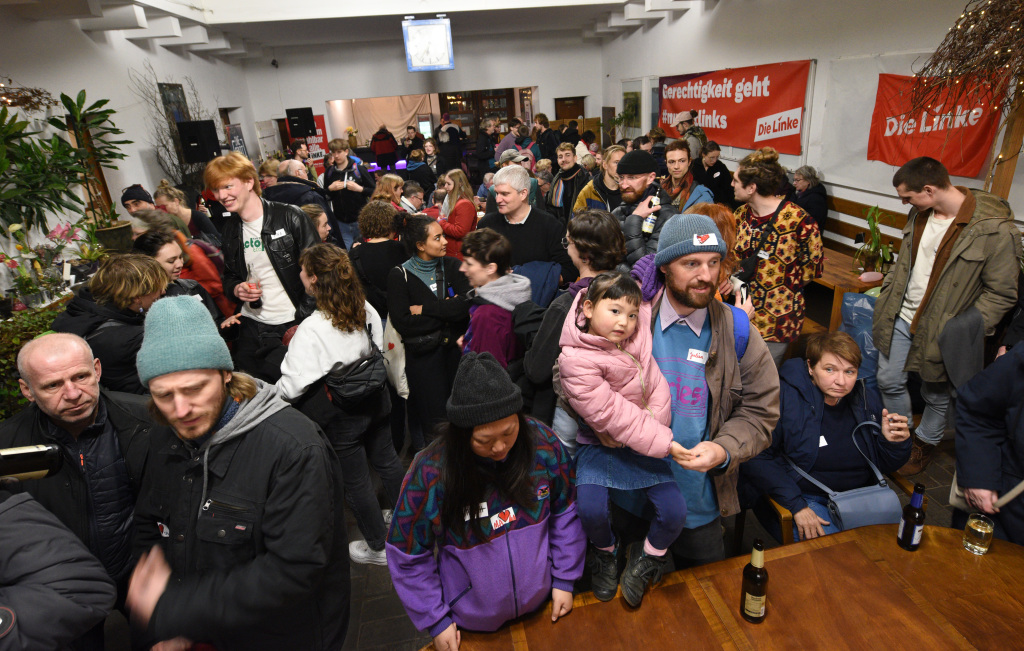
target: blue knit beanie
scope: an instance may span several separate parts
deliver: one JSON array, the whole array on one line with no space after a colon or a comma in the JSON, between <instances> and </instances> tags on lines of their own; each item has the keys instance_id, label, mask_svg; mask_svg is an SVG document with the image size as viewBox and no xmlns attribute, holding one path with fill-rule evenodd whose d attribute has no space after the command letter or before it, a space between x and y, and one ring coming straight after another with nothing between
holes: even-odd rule
<instances>
[{"instance_id":1,"label":"blue knit beanie","mask_svg":"<svg viewBox=\"0 0 1024 651\"><path fill-rule=\"evenodd\" d=\"M656 266L665 265L680 257L696 253L718 252L723 258L726 253L726 246L720 233L713 220L709 217L697 214L676 214L661 229L655 261Z\"/></svg>"},{"instance_id":2,"label":"blue knit beanie","mask_svg":"<svg viewBox=\"0 0 1024 651\"><path fill-rule=\"evenodd\" d=\"M144 339L137 356L137 368L142 384L147 387L152 378L183 370L210 369L232 371L233 365L229 351L206 307L195 296L177 296L163 298L155 302L146 315Z\"/></svg>"}]
</instances>

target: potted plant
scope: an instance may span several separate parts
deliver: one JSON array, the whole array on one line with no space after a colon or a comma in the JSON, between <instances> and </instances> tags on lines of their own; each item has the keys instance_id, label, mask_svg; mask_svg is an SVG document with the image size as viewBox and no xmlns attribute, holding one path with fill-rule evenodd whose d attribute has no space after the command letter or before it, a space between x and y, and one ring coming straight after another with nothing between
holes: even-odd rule
<instances>
[{"instance_id":1,"label":"potted plant","mask_svg":"<svg viewBox=\"0 0 1024 651\"><path fill-rule=\"evenodd\" d=\"M345 130L350 148L354 150L357 148L358 144L356 136L358 134L358 130L351 126L347 126Z\"/></svg>"},{"instance_id":2,"label":"potted plant","mask_svg":"<svg viewBox=\"0 0 1024 651\"><path fill-rule=\"evenodd\" d=\"M854 257L854 270L875 271L885 272L893 259L893 252L890 244L882 242L882 237L879 226L880 221L887 218L887 214L876 205L869 208L865 211L865 219L868 225L865 241L857 250Z\"/></svg>"},{"instance_id":3,"label":"potted plant","mask_svg":"<svg viewBox=\"0 0 1024 651\"><path fill-rule=\"evenodd\" d=\"M130 140L113 140L112 138L123 133L112 121L115 110L104 108L109 100L100 100L88 105L84 89L74 99L65 94L61 94L60 100L67 113L66 120L54 117L49 119L49 125L65 131L74 138L76 145L75 150L79 163L84 169L80 182L85 188L87 196L85 215L93 220L96 226L95 237L106 249L113 251L129 251L132 244L130 222L119 220L108 191L102 169L118 169L113 162L126 158L120 150L120 145L131 144Z\"/></svg>"},{"instance_id":4,"label":"potted plant","mask_svg":"<svg viewBox=\"0 0 1024 651\"><path fill-rule=\"evenodd\" d=\"M603 123L599 123L601 127L606 129L608 134L609 140L614 143L616 140L616 130L624 124L631 123L634 118L633 112L630 110L624 110L609 120L607 124Z\"/></svg>"}]
</instances>

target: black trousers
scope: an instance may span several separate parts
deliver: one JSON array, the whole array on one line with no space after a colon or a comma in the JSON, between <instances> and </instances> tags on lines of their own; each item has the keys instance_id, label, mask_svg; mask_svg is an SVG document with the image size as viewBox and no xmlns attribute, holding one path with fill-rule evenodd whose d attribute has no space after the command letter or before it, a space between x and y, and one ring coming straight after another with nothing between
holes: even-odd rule
<instances>
[{"instance_id":1,"label":"black trousers","mask_svg":"<svg viewBox=\"0 0 1024 651\"><path fill-rule=\"evenodd\" d=\"M281 377L281 365L288 348L282 344L282 338L286 331L298 322L294 321L278 325L267 325L246 317L241 317L238 337L234 345L232 356L236 371L248 373L268 383L275 383Z\"/></svg>"},{"instance_id":2,"label":"black trousers","mask_svg":"<svg viewBox=\"0 0 1024 651\"><path fill-rule=\"evenodd\" d=\"M440 423L447 420L446 406L461 356L461 352L455 344L443 345L428 353L415 355L407 351L406 364L406 373L410 391L408 402L409 408L415 412L422 426L426 444L434 439L434 428Z\"/></svg>"}]
</instances>

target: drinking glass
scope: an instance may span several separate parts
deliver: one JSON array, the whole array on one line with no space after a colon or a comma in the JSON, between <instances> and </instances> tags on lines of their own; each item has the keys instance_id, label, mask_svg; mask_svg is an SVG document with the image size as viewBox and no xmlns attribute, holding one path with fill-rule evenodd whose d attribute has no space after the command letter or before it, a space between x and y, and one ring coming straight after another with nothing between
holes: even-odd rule
<instances>
[{"instance_id":1,"label":"drinking glass","mask_svg":"<svg viewBox=\"0 0 1024 651\"><path fill-rule=\"evenodd\" d=\"M993 538L994 524L991 518L982 513L971 513L964 530L963 541L964 548L976 555L984 555L988 550Z\"/></svg>"}]
</instances>

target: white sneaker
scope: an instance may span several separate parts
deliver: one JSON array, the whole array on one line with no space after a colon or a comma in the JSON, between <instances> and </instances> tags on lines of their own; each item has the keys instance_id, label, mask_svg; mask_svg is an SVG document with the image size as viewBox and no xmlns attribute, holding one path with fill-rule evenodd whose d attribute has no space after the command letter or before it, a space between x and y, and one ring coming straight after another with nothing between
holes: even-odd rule
<instances>
[{"instance_id":1,"label":"white sneaker","mask_svg":"<svg viewBox=\"0 0 1024 651\"><path fill-rule=\"evenodd\" d=\"M383 509L382 512L383 519L386 526L389 527L391 526L393 515L393 509Z\"/></svg>"},{"instance_id":2,"label":"white sneaker","mask_svg":"<svg viewBox=\"0 0 1024 651\"><path fill-rule=\"evenodd\" d=\"M349 543L349 550L350 560L355 563L364 564L372 564L376 565L387 566L387 560L385 550L375 551L370 548L365 540L356 540Z\"/></svg>"}]
</instances>

